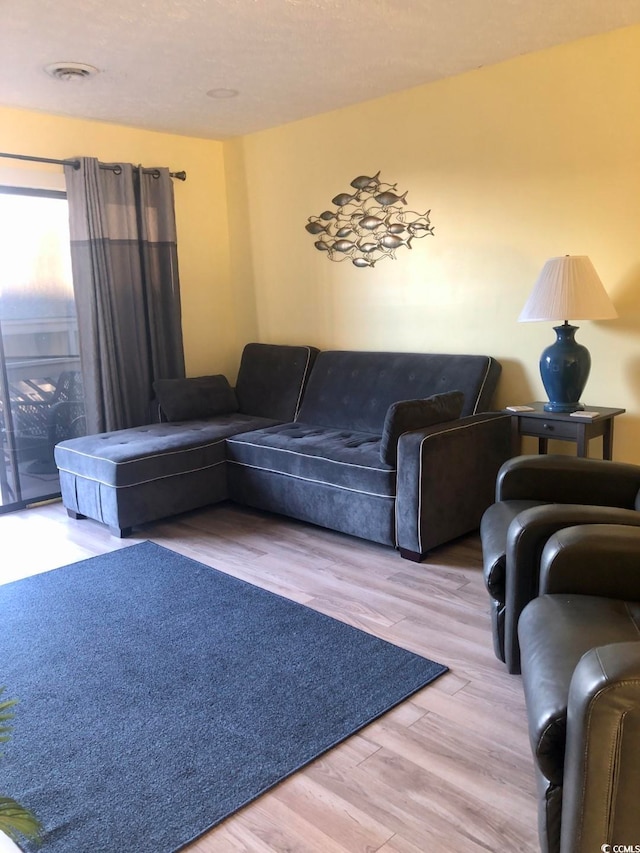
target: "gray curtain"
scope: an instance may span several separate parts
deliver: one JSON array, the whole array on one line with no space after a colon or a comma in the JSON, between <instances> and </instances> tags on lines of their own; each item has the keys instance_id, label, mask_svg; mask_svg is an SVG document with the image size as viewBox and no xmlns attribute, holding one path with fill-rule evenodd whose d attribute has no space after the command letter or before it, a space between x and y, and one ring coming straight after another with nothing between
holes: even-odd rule
<instances>
[{"instance_id":1,"label":"gray curtain","mask_svg":"<svg viewBox=\"0 0 640 853\"><path fill-rule=\"evenodd\" d=\"M80 169L65 165L65 174L69 209L73 279L78 320L88 434L148 424L154 379L184 377L184 362L172 178L166 168L146 170L124 163L107 165L118 168L103 168L95 158L80 158Z\"/></svg>"}]
</instances>

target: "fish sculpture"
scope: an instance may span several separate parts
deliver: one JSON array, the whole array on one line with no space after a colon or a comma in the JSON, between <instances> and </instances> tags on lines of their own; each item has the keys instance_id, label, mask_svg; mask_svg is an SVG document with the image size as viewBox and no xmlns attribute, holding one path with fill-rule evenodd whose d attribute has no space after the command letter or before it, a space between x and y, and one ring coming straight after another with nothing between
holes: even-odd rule
<instances>
[{"instance_id":1,"label":"fish sculpture","mask_svg":"<svg viewBox=\"0 0 640 853\"><path fill-rule=\"evenodd\" d=\"M356 248L356 244L351 241L342 239L344 240L338 240L333 243L333 249L337 251L345 253L350 251Z\"/></svg>"},{"instance_id":2,"label":"fish sculpture","mask_svg":"<svg viewBox=\"0 0 640 853\"><path fill-rule=\"evenodd\" d=\"M407 229L409 232L415 236L425 236L427 233L432 234L433 232L433 227L427 222L418 220L408 224ZM420 232L425 232L422 234L418 233Z\"/></svg>"},{"instance_id":3,"label":"fish sculpture","mask_svg":"<svg viewBox=\"0 0 640 853\"><path fill-rule=\"evenodd\" d=\"M380 241L381 245L388 249L395 250L404 244L409 249L411 249L411 241L412 237L405 239L400 238L399 236L388 234L382 237Z\"/></svg>"},{"instance_id":4,"label":"fish sculpture","mask_svg":"<svg viewBox=\"0 0 640 853\"><path fill-rule=\"evenodd\" d=\"M378 248L378 243L372 242L365 242L359 241L357 244L357 248L361 251L365 253L369 253L373 251Z\"/></svg>"},{"instance_id":5,"label":"fish sculpture","mask_svg":"<svg viewBox=\"0 0 640 853\"><path fill-rule=\"evenodd\" d=\"M346 193L342 193L337 195L332 199L332 203L338 206L338 207L342 207L357 198L358 193L350 194Z\"/></svg>"},{"instance_id":6,"label":"fish sculpture","mask_svg":"<svg viewBox=\"0 0 640 853\"><path fill-rule=\"evenodd\" d=\"M308 223L305 227L308 232L314 235L318 234L323 232L328 233L328 226L324 225L317 220L308 222Z\"/></svg>"},{"instance_id":7,"label":"fish sculpture","mask_svg":"<svg viewBox=\"0 0 640 853\"><path fill-rule=\"evenodd\" d=\"M363 217L360 221L360 226L366 229L370 230L374 230L384 224L384 219L370 215Z\"/></svg>"},{"instance_id":8,"label":"fish sculpture","mask_svg":"<svg viewBox=\"0 0 640 853\"><path fill-rule=\"evenodd\" d=\"M381 181L379 171L372 175L360 174L350 182L351 191L339 193L332 200L335 210L327 209L318 215L309 217L305 226L306 230L315 236L315 248L324 253L333 262L351 261L357 268L373 267L381 258L389 257L394 259L396 250L401 247L412 248L412 241L434 233L434 229L430 222L430 210L423 214L407 208L407 191L400 193L398 185Z\"/></svg>"},{"instance_id":9,"label":"fish sculpture","mask_svg":"<svg viewBox=\"0 0 640 853\"><path fill-rule=\"evenodd\" d=\"M380 170L372 177L362 175L357 177L350 182L350 185L355 188L363 190L366 189L368 190L381 184L379 180Z\"/></svg>"},{"instance_id":10,"label":"fish sculpture","mask_svg":"<svg viewBox=\"0 0 640 853\"><path fill-rule=\"evenodd\" d=\"M375 200L380 204L384 206L394 205L400 202L405 205L407 204L406 200L407 190L400 197L394 193L389 191L386 191L374 196Z\"/></svg>"}]
</instances>

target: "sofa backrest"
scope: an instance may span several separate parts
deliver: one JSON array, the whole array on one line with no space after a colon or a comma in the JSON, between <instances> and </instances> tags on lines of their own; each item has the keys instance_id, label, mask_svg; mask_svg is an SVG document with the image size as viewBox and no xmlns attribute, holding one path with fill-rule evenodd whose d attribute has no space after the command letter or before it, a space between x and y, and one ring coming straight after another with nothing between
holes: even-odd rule
<instances>
[{"instance_id":1,"label":"sofa backrest","mask_svg":"<svg viewBox=\"0 0 640 853\"><path fill-rule=\"evenodd\" d=\"M314 347L250 343L244 347L235 388L240 413L279 420L286 422L295 420L305 386L318 351Z\"/></svg>"},{"instance_id":2,"label":"sofa backrest","mask_svg":"<svg viewBox=\"0 0 640 853\"><path fill-rule=\"evenodd\" d=\"M488 410L501 370L499 362L489 356L379 352L340 351L323 351L316 358L305 392L297 419L302 422L331 428L357 430L381 435L387 409L392 403L402 400L423 398L446 391L459 390L465 395L462 416Z\"/></svg>"}]
</instances>

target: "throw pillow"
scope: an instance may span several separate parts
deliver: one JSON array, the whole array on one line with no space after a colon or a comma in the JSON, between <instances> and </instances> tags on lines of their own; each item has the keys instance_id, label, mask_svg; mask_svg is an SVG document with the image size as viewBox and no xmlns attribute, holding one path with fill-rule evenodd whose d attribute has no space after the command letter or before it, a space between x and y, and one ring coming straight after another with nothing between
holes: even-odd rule
<instances>
[{"instance_id":1,"label":"throw pillow","mask_svg":"<svg viewBox=\"0 0 640 853\"><path fill-rule=\"evenodd\" d=\"M192 378L155 380L153 386L159 405L169 421L189 420L206 418L238 411L238 404L235 392L224 375L212 375Z\"/></svg>"},{"instance_id":2,"label":"throw pillow","mask_svg":"<svg viewBox=\"0 0 640 853\"><path fill-rule=\"evenodd\" d=\"M384 423L380 449L381 460L386 463L395 466L397 461L397 446L399 437L404 433L449 421L459 418L464 404L464 394L460 391L451 391L422 399L399 401L394 403L388 408Z\"/></svg>"}]
</instances>

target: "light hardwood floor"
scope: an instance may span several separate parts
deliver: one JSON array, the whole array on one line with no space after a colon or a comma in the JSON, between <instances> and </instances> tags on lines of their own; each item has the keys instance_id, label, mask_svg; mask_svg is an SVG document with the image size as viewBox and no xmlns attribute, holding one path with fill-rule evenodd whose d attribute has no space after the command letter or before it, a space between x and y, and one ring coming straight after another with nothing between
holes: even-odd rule
<instances>
[{"instance_id":1,"label":"light hardwood floor","mask_svg":"<svg viewBox=\"0 0 640 853\"><path fill-rule=\"evenodd\" d=\"M189 853L430 853L535 853L538 849L534 781L520 677L508 675L492 651L487 593L483 587L479 538L475 534L436 550L422 565L405 561L391 549L293 521L225 504L138 529L128 540L114 540L103 526L89 520L71 521L59 502L0 517L2 556L0 582L4 583L147 539L316 609L446 665L451 671L184 849Z\"/></svg>"}]
</instances>

